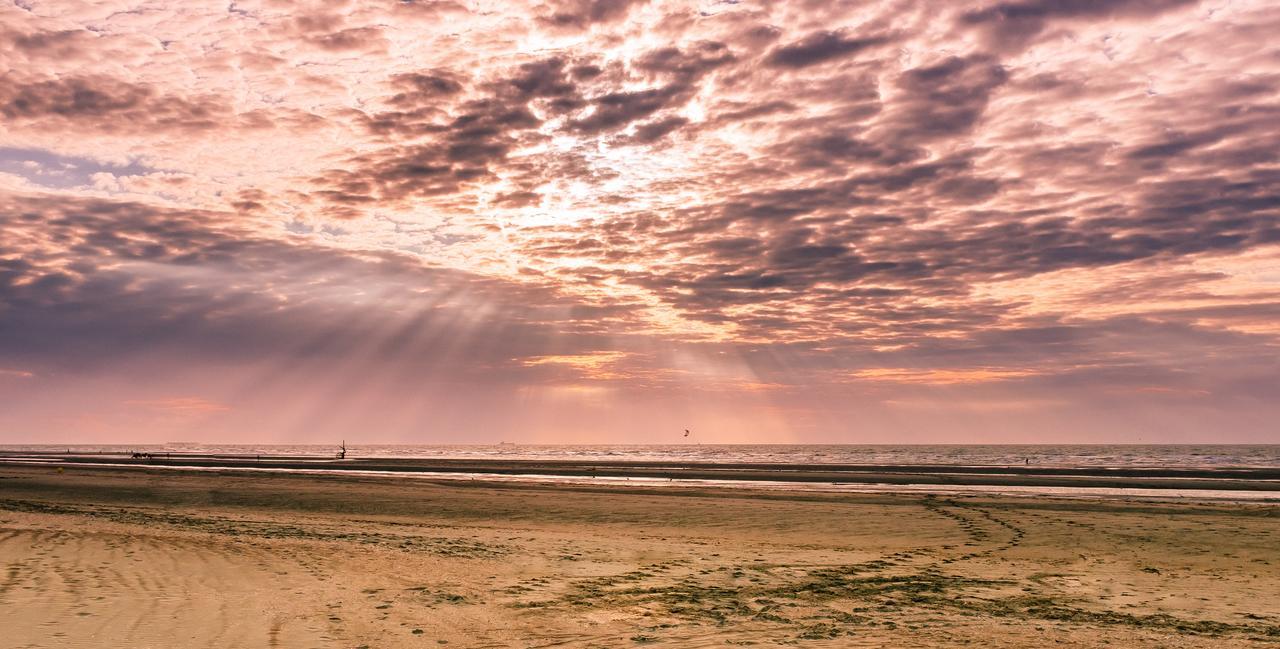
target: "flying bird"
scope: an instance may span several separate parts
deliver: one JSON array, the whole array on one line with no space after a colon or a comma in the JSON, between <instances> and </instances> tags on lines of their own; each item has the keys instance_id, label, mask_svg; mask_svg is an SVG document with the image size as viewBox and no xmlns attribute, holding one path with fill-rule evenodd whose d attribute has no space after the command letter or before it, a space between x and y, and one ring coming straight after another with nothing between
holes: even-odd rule
<instances>
[{"instance_id":1,"label":"flying bird","mask_svg":"<svg viewBox=\"0 0 1280 649\"><path fill-rule=\"evenodd\" d=\"M688 437L690 434L690 433L689 429L685 429L684 432L684 437Z\"/></svg>"}]
</instances>

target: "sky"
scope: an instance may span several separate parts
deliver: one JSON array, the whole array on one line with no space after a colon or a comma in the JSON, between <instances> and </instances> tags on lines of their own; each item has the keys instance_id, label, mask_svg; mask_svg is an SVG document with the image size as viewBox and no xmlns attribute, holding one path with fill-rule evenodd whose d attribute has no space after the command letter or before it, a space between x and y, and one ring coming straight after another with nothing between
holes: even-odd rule
<instances>
[{"instance_id":1,"label":"sky","mask_svg":"<svg viewBox=\"0 0 1280 649\"><path fill-rule=\"evenodd\" d=\"M751 1L577 0L315 2L13 0L0 5L0 442L639 443L728 443L1280 443L1280 38L1280 5L1266 0Z\"/></svg>"}]
</instances>

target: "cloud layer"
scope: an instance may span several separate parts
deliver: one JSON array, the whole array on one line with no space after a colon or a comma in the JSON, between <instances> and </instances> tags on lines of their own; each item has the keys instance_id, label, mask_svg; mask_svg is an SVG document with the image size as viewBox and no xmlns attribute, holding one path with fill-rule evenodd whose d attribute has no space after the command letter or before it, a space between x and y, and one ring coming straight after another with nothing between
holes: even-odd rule
<instances>
[{"instance_id":1,"label":"cloud layer","mask_svg":"<svg viewBox=\"0 0 1280 649\"><path fill-rule=\"evenodd\" d=\"M316 440L360 431L386 441L656 441L649 431L704 427L707 441L1265 441L1280 410L1280 159L1280 51L1267 36L1280 30L1280 11L1266 2L1115 1L763 3L650 1L318 3L293 7L265 1L173 8L32 0L0 9L0 398L12 403L0 420L15 440L142 435Z\"/></svg>"}]
</instances>

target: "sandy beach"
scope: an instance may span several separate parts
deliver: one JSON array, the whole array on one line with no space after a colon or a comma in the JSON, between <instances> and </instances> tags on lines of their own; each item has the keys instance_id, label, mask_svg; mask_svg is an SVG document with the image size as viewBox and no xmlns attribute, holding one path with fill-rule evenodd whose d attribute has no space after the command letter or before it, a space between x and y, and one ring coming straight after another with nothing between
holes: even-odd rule
<instances>
[{"instance_id":1,"label":"sandy beach","mask_svg":"<svg viewBox=\"0 0 1280 649\"><path fill-rule=\"evenodd\" d=\"M409 647L808 646L1215 647L1280 646L1280 505L1183 503L1014 497L795 493L679 486L621 487L406 479L393 476L308 475L102 467L2 466L0 474L0 627L12 647Z\"/></svg>"}]
</instances>

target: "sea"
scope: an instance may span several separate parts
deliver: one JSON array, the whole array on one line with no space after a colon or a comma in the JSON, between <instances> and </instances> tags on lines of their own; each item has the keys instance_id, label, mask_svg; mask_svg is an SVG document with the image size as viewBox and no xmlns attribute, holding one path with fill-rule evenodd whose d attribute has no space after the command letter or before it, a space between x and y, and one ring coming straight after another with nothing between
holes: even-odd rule
<instances>
[{"instance_id":1,"label":"sea","mask_svg":"<svg viewBox=\"0 0 1280 649\"><path fill-rule=\"evenodd\" d=\"M624 460L723 463L921 465L960 466L1005 466L1030 464L1059 467L1280 468L1280 444L1260 445L782 445L770 444L581 445L503 444L485 445L425 445L411 444L347 445L347 458L501 459L611 461ZM139 452L261 456L333 457L338 445L244 444L222 444L191 442L173 442L164 444L71 445L59 444L0 445L0 452L98 454Z\"/></svg>"}]
</instances>

